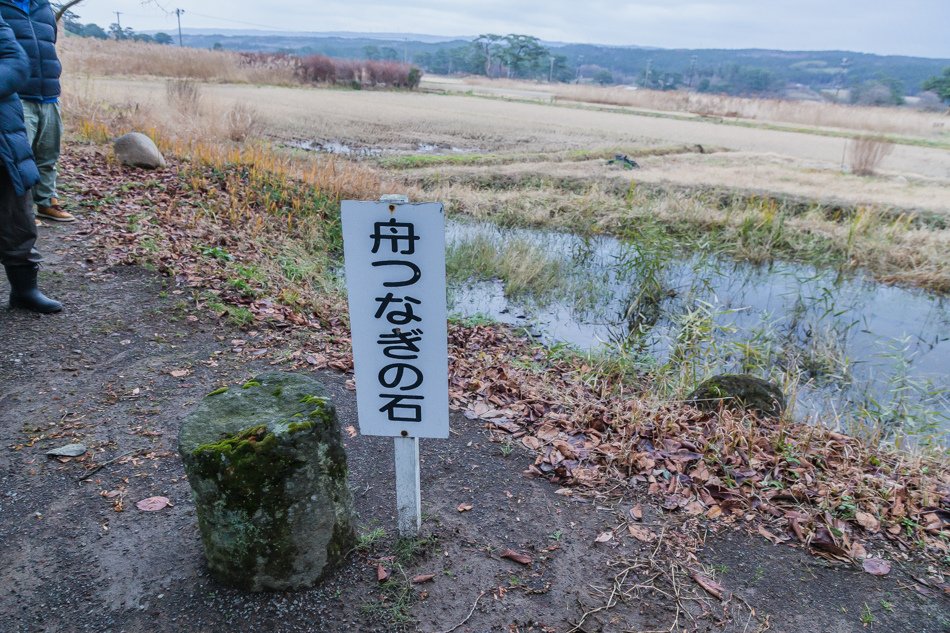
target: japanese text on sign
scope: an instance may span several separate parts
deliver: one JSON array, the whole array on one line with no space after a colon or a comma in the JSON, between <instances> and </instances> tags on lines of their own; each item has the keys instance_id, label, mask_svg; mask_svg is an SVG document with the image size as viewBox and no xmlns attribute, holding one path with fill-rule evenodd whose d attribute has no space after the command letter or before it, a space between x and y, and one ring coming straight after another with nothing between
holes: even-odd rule
<instances>
[{"instance_id":1,"label":"japanese text on sign","mask_svg":"<svg viewBox=\"0 0 950 633\"><path fill-rule=\"evenodd\" d=\"M342 211L345 263L355 369L360 431L366 435L448 438L448 403L444 212L441 204L408 204L344 201Z\"/></svg>"}]
</instances>

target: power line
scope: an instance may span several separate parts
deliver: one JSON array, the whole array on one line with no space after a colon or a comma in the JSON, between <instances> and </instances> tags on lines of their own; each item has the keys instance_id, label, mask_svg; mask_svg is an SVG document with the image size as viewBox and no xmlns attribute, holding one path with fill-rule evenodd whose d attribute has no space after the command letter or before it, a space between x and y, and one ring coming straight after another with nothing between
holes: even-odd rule
<instances>
[{"instance_id":1,"label":"power line","mask_svg":"<svg viewBox=\"0 0 950 633\"><path fill-rule=\"evenodd\" d=\"M189 15L217 21L252 26L267 30L283 32L289 30L285 27L281 27L234 19L216 16L190 11ZM159 5L153 2L152 4L167 16L176 16L180 27L180 16L186 12L184 9L178 9L166 11ZM154 18L153 14L130 14L126 12L121 12L122 15L144 18ZM120 13L116 12L117 16Z\"/></svg>"},{"instance_id":2,"label":"power line","mask_svg":"<svg viewBox=\"0 0 950 633\"><path fill-rule=\"evenodd\" d=\"M209 15L198 13L192 11L191 15L192 15L209 19L234 23L257 27L269 30L280 31L286 31L286 28L278 27L251 22Z\"/></svg>"}]
</instances>

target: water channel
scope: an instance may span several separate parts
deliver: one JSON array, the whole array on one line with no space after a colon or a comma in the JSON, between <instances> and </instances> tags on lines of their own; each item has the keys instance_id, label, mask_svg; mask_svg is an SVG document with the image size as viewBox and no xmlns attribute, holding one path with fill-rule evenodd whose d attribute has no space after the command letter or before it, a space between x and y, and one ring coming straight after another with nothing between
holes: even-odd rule
<instances>
[{"instance_id":1,"label":"water channel","mask_svg":"<svg viewBox=\"0 0 950 633\"><path fill-rule=\"evenodd\" d=\"M519 327L548 345L569 345L580 351L631 356L647 371L674 373L689 365L690 380L724 372L748 372L778 381L794 394L795 416L825 423L870 424L943 442L950 433L950 305L947 298L916 290L878 284L865 276L782 262L760 265L738 262L711 252L684 252L666 240L587 237L556 231L498 227L494 224L452 221L447 229L450 282L450 312L460 317L484 317ZM479 254L503 258L511 249L515 258L541 258L545 287L512 295L510 282L470 270Z\"/></svg>"}]
</instances>

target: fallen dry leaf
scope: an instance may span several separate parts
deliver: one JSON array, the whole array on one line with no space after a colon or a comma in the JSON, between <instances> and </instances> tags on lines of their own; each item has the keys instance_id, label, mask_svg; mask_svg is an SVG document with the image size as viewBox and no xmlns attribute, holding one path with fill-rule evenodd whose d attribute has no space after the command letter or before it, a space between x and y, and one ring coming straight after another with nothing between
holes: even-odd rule
<instances>
[{"instance_id":1,"label":"fallen dry leaf","mask_svg":"<svg viewBox=\"0 0 950 633\"><path fill-rule=\"evenodd\" d=\"M643 512L641 504L638 503L632 507L629 511L630 517L637 521L641 521L643 517Z\"/></svg>"},{"instance_id":2,"label":"fallen dry leaf","mask_svg":"<svg viewBox=\"0 0 950 633\"><path fill-rule=\"evenodd\" d=\"M468 503L460 503L457 508L458 512L464 512L469 511L473 509L473 505Z\"/></svg>"},{"instance_id":3,"label":"fallen dry leaf","mask_svg":"<svg viewBox=\"0 0 950 633\"><path fill-rule=\"evenodd\" d=\"M532 562L532 558L524 554L515 551L510 549L507 549L500 554L500 558L506 558L514 561L522 565L527 565Z\"/></svg>"},{"instance_id":4,"label":"fallen dry leaf","mask_svg":"<svg viewBox=\"0 0 950 633\"><path fill-rule=\"evenodd\" d=\"M542 442L536 437L532 436L526 436L521 439L523 445L527 448L533 450L538 450L542 446Z\"/></svg>"},{"instance_id":5,"label":"fallen dry leaf","mask_svg":"<svg viewBox=\"0 0 950 633\"><path fill-rule=\"evenodd\" d=\"M779 537L765 528L759 525L758 529L758 533L765 538L774 544L777 545L785 541L789 539L787 538Z\"/></svg>"},{"instance_id":6,"label":"fallen dry leaf","mask_svg":"<svg viewBox=\"0 0 950 633\"><path fill-rule=\"evenodd\" d=\"M722 600L725 591L722 586L711 578L703 574L697 572L692 575L693 579L705 590L717 599Z\"/></svg>"},{"instance_id":7,"label":"fallen dry leaf","mask_svg":"<svg viewBox=\"0 0 950 633\"><path fill-rule=\"evenodd\" d=\"M355 438L358 434L358 432L354 425L348 425L345 429L347 434L350 438Z\"/></svg>"},{"instance_id":8,"label":"fallen dry leaf","mask_svg":"<svg viewBox=\"0 0 950 633\"><path fill-rule=\"evenodd\" d=\"M812 549L836 559L844 561L850 561L850 552L844 549L837 543L829 530L825 527L821 525L817 530L810 543Z\"/></svg>"},{"instance_id":9,"label":"fallen dry leaf","mask_svg":"<svg viewBox=\"0 0 950 633\"><path fill-rule=\"evenodd\" d=\"M657 537L654 533L645 527L637 525L628 525L628 530L633 537L643 542L648 543L653 541Z\"/></svg>"},{"instance_id":10,"label":"fallen dry leaf","mask_svg":"<svg viewBox=\"0 0 950 633\"><path fill-rule=\"evenodd\" d=\"M147 512L152 512L161 510L171 505L170 501L167 497L159 496L145 498L136 503L136 506L139 510Z\"/></svg>"},{"instance_id":11,"label":"fallen dry leaf","mask_svg":"<svg viewBox=\"0 0 950 633\"><path fill-rule=\"evenodd\" d=\"M431 581L435 576L435 574L421 574L413 577L411 581L414 584L419 584Z\"/></svg>"},{"instance_id":12,"label":"fallen dry leaf","mask_svg":"<svg viewBox=\"0 0 950 633\"><path fill-rule=\"evenodd\" d=\"M886 560L878 558L865 558L862 565L864 571L869 574L876 576L884 576L890 573L891 569L891 563Z\"/></svg>"},{"instance_id":13,"label":"fallen dry leaf","mask_svg":"<svg viewBox=\"0 0 950 633\"><path fill-rule=\"evenodd\" d=\"M869 531L874 532L878 532L880 529L880 524L879 520L869 513L859 511L855 513L855 519L860 525Z\"/></svg>"},{"instance_id":14,"label":"fallen dry leaf","mask_svg":"<svg viewBox=\"0 0 950 633\"><path fill-rule=\"evenodd\" d=\"M377 578L378 582L383 582L387 580L391 575L389 571L381 565L377 565Z\"/></svg>"},{"instance_id":15,"label":"fallen dry leaf","mask_svg":"<svg viewBox=\"0 0 950 633\"><path fill-rule=\"evenodd\" d=\"M662 505L665 510L672 511L677 509L683 505L683 498L679 495L675 494L667 497L663 500Z\"/></svg>"},{"instance_id":16,"label":"fallen dry leaf","mask_svg":"<svg viewBox=\"0 0 950 633\"><path fill-rule=\"evenodd\" d=\"M185 377L189 375L191 371L187 369L180 369L178 370L173 370L169 372L172 377L179 378Z\"/></svg>"},{"instance_id":17,"label":"fallen dry leaf","mask_svg":"<svg viewBox=\"0 0 950 633\"><path fill-rule=\"evenodd\" d=\"M595 542L601 543L605 543L613 539L613 531L605 531L596 537Z\"/></svg>"},{"instance_id":18,"label":"fallen dry leaf","mask_svg":"<svg viewBox=\"0 0 950 633\"><path fill-rule=\"evenodd\" d=\"M694 500L689 503L685 506L685 510L689 515L696 516L704 513L704 509L703 504Z\"/></svg>"}]
</instances>

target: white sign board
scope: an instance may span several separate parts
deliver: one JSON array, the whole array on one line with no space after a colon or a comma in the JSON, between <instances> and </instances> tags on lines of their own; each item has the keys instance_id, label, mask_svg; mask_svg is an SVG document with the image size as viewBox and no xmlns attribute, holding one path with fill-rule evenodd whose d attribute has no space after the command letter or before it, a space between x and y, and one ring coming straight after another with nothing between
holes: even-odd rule
<instances>
[{"instance_id":1,"label":"white sign board","mask_svg":"<svg viewBox=\"0 0 950 633\"><path fill-rule=\"evenodd\" d=\"M360 433L364 435L425 438L445 438L449 437L447 327L445 264L445 222L443 205L436 203L413 204L394 202L344 201L341 207L346 279L348 293Z\"/></svg>"}]
</instances>

